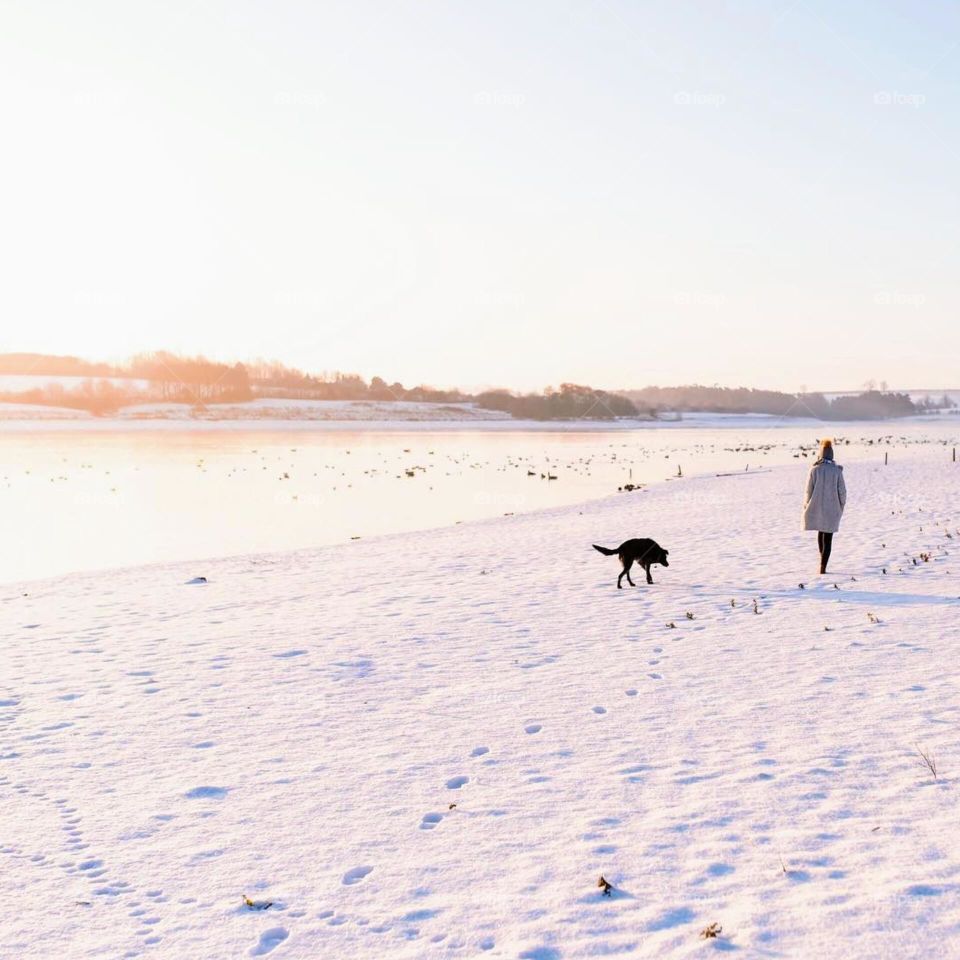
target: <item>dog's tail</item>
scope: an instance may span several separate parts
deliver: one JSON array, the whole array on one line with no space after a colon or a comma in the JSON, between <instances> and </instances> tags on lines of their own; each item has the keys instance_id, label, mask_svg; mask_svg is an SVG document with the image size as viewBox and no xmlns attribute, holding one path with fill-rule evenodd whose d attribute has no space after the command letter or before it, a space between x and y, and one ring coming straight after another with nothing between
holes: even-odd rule
<instances>
[{"instance_id":1,"label":"dog's tail","mask_svg":"<svg viewBox=\"0 0 960 960\"><path fill-rule=\"evenodd\" d=\"M618 549L611 549L607 548L594 544L593 546L595 550L606 556L610 556L618 554Z\"/></svg>"}]
</instances>

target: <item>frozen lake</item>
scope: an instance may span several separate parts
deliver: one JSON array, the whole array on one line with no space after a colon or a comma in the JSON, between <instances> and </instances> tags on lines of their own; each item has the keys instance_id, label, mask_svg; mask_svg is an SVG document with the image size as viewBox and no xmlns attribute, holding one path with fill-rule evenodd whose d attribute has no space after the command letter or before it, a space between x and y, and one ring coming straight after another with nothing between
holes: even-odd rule
<instances>
[{"instance_id":1,"label":"frozen lake","mask_svg":"<svg viewBox=\"0 0 960 960\"><path fill-rule=\"evenodd\" d=\"M684 474L753 471L777 464L797 463L797 515L806 465L802 452L824 434L838 437L840 461L912 457L946 460L960 437L960 423L903 421L874 424L728 425L715 427L651 426L627 430L385 429L381 427L298 430L217 429L19 430L0 433L0 499L7 545L0 555L0 582L47 577L71 571L120 567L146 563L302 548L565 505L610 495L623 497L623 535L656 535L656 517L645 515L643 493L617 493L624 483L653 484Z\"/></svg>"}]
</instances>

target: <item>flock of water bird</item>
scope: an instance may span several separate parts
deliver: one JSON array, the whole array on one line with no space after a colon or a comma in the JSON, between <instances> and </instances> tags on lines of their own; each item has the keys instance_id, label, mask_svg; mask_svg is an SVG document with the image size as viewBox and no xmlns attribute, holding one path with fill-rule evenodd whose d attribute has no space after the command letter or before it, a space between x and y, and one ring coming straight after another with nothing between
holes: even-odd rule
<instances>
[{"instance_id":1,"label":"flock of water bird","mask_svg":"<svg viewBox=\"0 0 960 960\"><path fill-rule=\"evenodd\" d=\"M363 480L410 480L424 477L430 490L438 477L455 478L468 472L487 471L506 473L517 471L528 478L552 481L600 476L614 483L604 489L630 490L652 481L675 478L694 475L718 460L740 460L745 471L761 465L772 454L789 455L798 460L816 456L817 438L798 444L778 440L722 445L715 443L682 443L682 436L670 447L648 447L639 442L608 441L605 449L594 449L584 455L563 457L553 453L503 453L501 459L477 456L476 451L441 452L380 444L372 450L358 448L355 469L349 459L356 451L323 445L320 463L316 462L317 447L290 447L279 452L250 448L247 455L257 459L252 463L235 462L235 451L227 451L226 459L220 450L211 456L196 456L191 465L201 474L212 473L227 480L255 472L274 472L279 483L297 479L318 480L333 493L341 487L349 489ZM957 440L891 434L878 437L836 437L836 446L859 457L871 448L935 443L948 446ZM94 463L82 458L75 462L63 455L60 467L43 478L51 483L68 482L75 472L99 472L109 485L104 490L117 493L115 474L110 468L98 471ZM17 477L41 476L48 471L26 466L22 470L8 469L0 480L9 489ZM142 465L131 459L117 472L138 473ZM536 446L537 435L526 435L521 442L530 448ZM655 463L672 460L679 465L677 469L657 467ZM303 452L311 454L304 463Z\"/></svg>"}]
</instances>

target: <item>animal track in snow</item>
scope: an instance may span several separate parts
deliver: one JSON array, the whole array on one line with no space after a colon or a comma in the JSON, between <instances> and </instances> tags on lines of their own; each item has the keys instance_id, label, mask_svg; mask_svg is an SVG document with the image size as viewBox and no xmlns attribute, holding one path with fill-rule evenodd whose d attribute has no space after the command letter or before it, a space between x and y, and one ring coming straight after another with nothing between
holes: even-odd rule
<instances>
[{"instance_id":1,"label":"animal track in snow","mask_svg":"<svg viewBox=\"0 0 960 960\"><path fill-rule=\"evenodd\" d=\"M469 782L469 777L460 775L461 776L456 776L447 781L446 786L449 789L460 789Z\"/></svg>"},{"instance_id":2,"label":"animal track in snow","mask_svg":"<svg viewBox=\"0 0 960 960\"><path fill-rule=\"evenodd\" d=\"M201 786L192 789L183 796L188 799L223 799L227 794L227 788L212 786Z\"/></svg>"},{"instance_id":3,"label":"animal track in snow","mask_svg":"<svg viewBox=\"0 0 960 960\"><path fill-rule=\"evenodd\" d=\"M606 709L601 706L594 706L592 710L595 714L602 715L607 713Z\"/></svg>"},{"instance_id":4,"label":"animal track in snow","mask_svg":"<svg viewBox=\"0 0 960 960\"><path fill-rule=\"evenodd\" d=\"M645 778L643 774L653 769L650 765L644 764L636 764L623 769L621 773L625 775L627 781L632 783L643 782Z\"/></svg>"},{"instance_id":5,"label":"animal track in snow","mask_svg":"<svg viewBox=\"0 0 960 960\"><path fill-rule=\"evenodd\" d=\"M287 930L281 927L276 927L268 930L261 934L259 942L249 951L251 956L262 956L269 953L288 938L289 934Z\"/></svg>"},{"instance_id":6,"label":"animal track in snow","mask_svg":"<svg viewBox=\"0 0 960 960\"><path fill-rule=\"evenodd\" d=\"M442 821L443 815L439 813L428 813L423 816L420 826L420 829L425 830L432 830Z\"/></svg>"},{"instance_id":7,"label":"animal track in snow","mask_svg":"<svg viewBox=\"0 0 960 960\"><path fill-rule=\"evenodd\" d=\"M95 878L103 875L107 872L103 867L103 861L98 859L91 859L78 864L77 868L85 873L88 877Z\"/></svg>"},{"instance_id":8,"label":"animal track in snow","mask_svg":"<svg viewBox=\"0 0 960 960\"><path fill-rule=\"evenodd\" d=\"M542 730L542 725L533 723L528 725L524 728L526 733L531 735L538 733Z\"/></svg>"},{"instance_id":9,"label":"animal track in snow","mask_svg":"<svg viewBox=\"0 0 960 960\"><path fill-rule=\"evenodd\" d=\"M478 746L473 749L470 756L477 757L487 754L489 752L489 748L485 746Z\"/></svg>"},{"instance_id":10,"label":"animal track in snow","mask_svg":"<svg viewBox=\"0 0 960 960\"><path fill-rule=\"evenodd\" d=\"M371 873L374 868L371 866L359 866L349 870L343 875L342 882L345 885L352 885L361 882L367 875Z\"/></svg>"},{"instance_id":11,"label":"animal track in snow","mask_svg":"<svg viewBox=\"0 0 960 960\"><path fill-rule=\"evenodd\" d=\"M628 697L633 697L637 696L638 692L636 688L629 688L625 692Z\"/></svg>"}]
</instances>

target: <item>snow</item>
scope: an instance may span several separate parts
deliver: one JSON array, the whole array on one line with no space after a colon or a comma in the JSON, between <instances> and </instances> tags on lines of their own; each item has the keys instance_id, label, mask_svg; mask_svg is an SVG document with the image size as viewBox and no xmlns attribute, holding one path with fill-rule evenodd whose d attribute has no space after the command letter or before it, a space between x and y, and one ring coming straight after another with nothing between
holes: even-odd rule
<instances>
[{"instance_id":1,"label":"snow","mask_svg":"<svg viewBox=\"0 0 960 960\"><path fill-rule=\"evenodd\" d=\"M612 420L585 419L538 421L515 419L503 411L484 409L473 403L439 403L408 401L364 401L261 398L247 402L211 404L202 408L192 404L172 402L148 402L125 405L111 416L94 416L87 412L67 408L0 402L0 428L6 431L67 428L100 431L138 429L223 429L234 430L269 429L301 430L374 429L467 429L568 431L590 429L621 430L705 428L775 428L808 426L823 429L824 421L811 417L781 417L765 414L737 414L706 412L688 412L656 419L643 415ZM888 423L894 429L897 424L935 421L955 414L948 411L868 423ZM864 425L865 421L830 422L830 431Z\"/></svg>"},{"instance_id":2,"label":"snow","mask_svg":"<svg viewBox=\"0 0 960 960\"><path fill-rule=\"evenodd\" d=\"M131 569L4 587L0 630L5 654L0 686L0 845L5 885L3 957L210 958L685 957L725 948L749 956L896 958L957 955L960 903L958 682L957 465L919 458L894 465L848 464L849 504L828 577L816 577L815 538L798 530L805 467L665 483L646 492L537 513L308 551ZM632 536L652 536L670 550L670 568L653 568L655 585L616 590L617 561L594 552ZM698 933L714 921L723 926L718 940L702 941ZM936 758L936 780L918 756L921 749ZM609 898L596 886L601 873L614 887Z\"/></svg>"},{"instance_id":3,"label":"snow","mask_svg":"<svg viewBox=\"0 0 960 960\"><path fill-rule=\"evenodd\" d=\"M33 425L33 420L50 421L66 421L89 420L92 415L88 412L71 408L43 405L6 402L0 402L0 422L9 421L23 421L29 426Z\"/></svg>"},{"instance_id":4,"label":"snow","mask_svg":"<svg viewBox=\"0 0 960 960\"><path fill-rule=\"evenodd\" d=\"M330 401L263 398L247 402L214 404L201 408L191 404L170 402L137 403L121 407L115 415L94 418L89 414L62 408L13 403L0 403L0 418L5 428L14 427L21 421L30 429L34 420L85 419L96 429L129 429L131 425L171 423L179 428L187 424L210 424L217 427L246 429L277 424L283 427L335 423L391 422L402 423L453 424L517 422L501 411L487 410L470 403L452 403L448 404L404 401Z\"/></svg>"},{"instance_id":5,"label":"snow","mask_svg":"<svg viewBox=\"0 0 960 960\"><path fill-rule=\"evenodd\" d=\"M380 419L366 411L356 411L353 416L331 411L330 416L282 415L262 416L240 409L236 416L220 417L215 409L209 417L192 418L184 411L173 409L171 414L149 410L143 414L96 417L84 413L72 416L73 411L48 415L21 412L27 405L0 404L0 431L8 433L47 430L81 430L97 432L143 430L164 430L180 432L186 430L247 432L273 430L288 432L322 431L326 432L345 431L457 431L544 432L621 431L643 429L649 427L671 427L680 425L638 420L551 420L537 421L509 418L490 411L494 416L456 417L423 410L423 416L406 418L384 405L379 412ZM175 408L182 405L166 404L157 407ZM750 426L730 421L729 426ZM18 409L4 412L4 406ZM803 425L792 421L787 426ZM684 426L697 426L692 421Z\"/></svg>"},{"instance_id":6,"label":"snow","mask_svg":"<svg viewBox=\"0 0 960 960\"><path fill-rule=\"evenodd\" d=\"M122 418L136 418L158 416L170 419L188 419L218 421L266 419L325 421L368 421L392 420L397 421L501 420L510 418L500 411L485 410L469 403L451 403L447 404L405 401L337 401L261 398L252 401L236 403L219 403L200 410L191 405L167 403L145 404L125 408L119 413Z\"/></svg>"}]
</instances>

